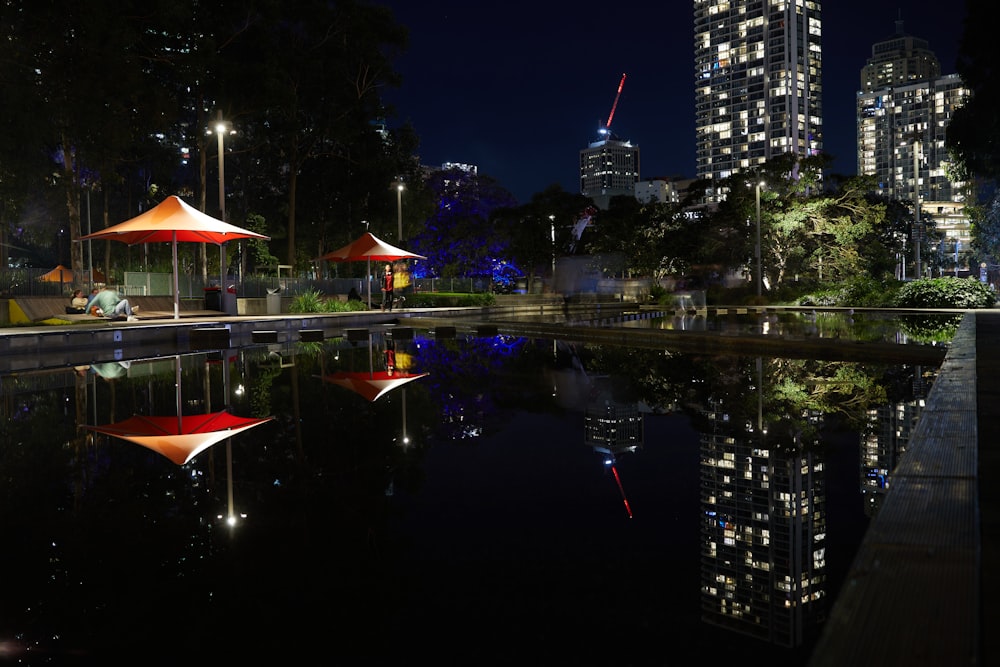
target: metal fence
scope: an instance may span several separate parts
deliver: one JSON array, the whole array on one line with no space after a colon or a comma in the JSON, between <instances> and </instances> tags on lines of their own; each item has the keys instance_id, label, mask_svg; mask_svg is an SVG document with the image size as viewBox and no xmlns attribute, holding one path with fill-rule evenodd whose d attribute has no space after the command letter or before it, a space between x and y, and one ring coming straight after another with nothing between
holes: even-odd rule
<instances>
[{"instance_id":1,"label":"metal fence","mask_svg":"<svg viewBox=\"0 0 1000 667\"><path fill-rule=\"evenodd\" d=\"M73 272L67 269L56 273L43 281L42 277L52 272L48 269L18 268L0 271L0 294L7 296L62 296L69 297L74 289L79 288L89 292L91 286L90 275L88 271Z\"/></svg>"},{"instance_id":2,"label":"metal fence","mask_svg":"<svg viewBox=\"0 0 1000 667\"><path fill-rule=\"evenodd\" d=\"M234 290L240 298L264 297L278 289L285 296L294 296L313 290L329 295L347 295L353 287L361 295L366 295L368 287L364 277L323 279L303 277L279 277L272 275L249 274L240 279L231 276L225 288ZM51 271L47 269L8 269L0 272L0 295L13 296L69 296L74 288L88 290L103 283L91 283L88 271L74 272L67 270L55 276L56 280L40 280ZM493 291L494 287L487 278L425 278L412 280L409 284L397 286L397 290L405 294L413 291L422 292L482 293ZM125 272L123 284L116 285L122 293L132 296L169 296L173 294L172 273ZM219 276L209 276L207 283L199 276L184 274L179 277L178 286L181 298L203 298L206 289L219 289ZM537 278L529 287L526 280L519 281L510 288L517 293L539 293L548 288ZM380 293L379 276L370 276L372 297ZM615 289L621 291L620 281L600 281L616 283Z\"/></svg>"}]
</instances>

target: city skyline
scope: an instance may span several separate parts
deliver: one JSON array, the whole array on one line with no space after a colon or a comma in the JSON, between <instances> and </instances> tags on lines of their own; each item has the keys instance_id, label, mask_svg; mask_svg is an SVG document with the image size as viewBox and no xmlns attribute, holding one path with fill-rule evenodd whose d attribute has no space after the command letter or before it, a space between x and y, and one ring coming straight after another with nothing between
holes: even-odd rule
<instances>
[{"instance_id":1,"label":"city skyline","mask_svg":"<svg viewBox=\"0 0 1000 667\"><path fill-rule=\"evenodd\" d=\"M598 138L597 130L608 119L622 74L627 76L611 125L617 135L638 145L641 152L640 178L695 176L694 59L693 5L672 8L629 2L615 4L615 20L514 1L488 16L478 7L446 0L418 8L404 2L382 1L410 31L410 49L395 61L404 83L400 89L385 91L386 100L397 108L390 127L410 120L422 142L417 152L423 164L434 167L446 162L475 163L480 174L493 177L522 203L554 183L571 192L579 192L579 151ZM902 19L905 32L925 38L941 62L943 73L954 73L965 5L943 16L930 0L904 0L875 8L858 0L823 5L823 80L824 151L834 156L834 173L856 174L856 94L860 89L860 74L874 43L895 33L897 19Z\"/></svg>"}]
</instances>

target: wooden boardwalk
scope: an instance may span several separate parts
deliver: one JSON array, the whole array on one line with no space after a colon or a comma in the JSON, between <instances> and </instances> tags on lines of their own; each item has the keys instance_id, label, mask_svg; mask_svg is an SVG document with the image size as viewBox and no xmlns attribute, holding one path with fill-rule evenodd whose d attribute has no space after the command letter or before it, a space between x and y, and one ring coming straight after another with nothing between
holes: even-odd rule
<instances>
[{"instance_id":1,"label":"wooden boardwalk","mask_svg":"<svg viewBox=\"0 0 1000 667\"><path fill-rule=\"evenodd\" d=\"M999 664L996 646L997 611L992 603L998 588L998 525L1000 518L996 408L1000 393L1000 310L967 313L948 352L905 453L892 478L892 486L868 530L810 661L810 667L980 665Z\"/></svg>"},{"instance_id":2,"label":"wooden boardwalk","mask_svg":"<svg viewBox=\"0 0 1000 667\"><path fill-rule=\"evenodd\" d=\"M70 304L68 298L58 297L18 297L9 299L8 308L10 321L14 324L27 324L34 323L55 325L94 321L102 319L88 314L66 314L65 307ZM172 318L174 314L173 298L169 296L136 296L128 298L131 306L139 308L138 319L161 319ZM182 299L179 304L179 316L184 317L209 317L221 315L218 311L205 310L201 299Z\"/></svg>"}]
</instances>

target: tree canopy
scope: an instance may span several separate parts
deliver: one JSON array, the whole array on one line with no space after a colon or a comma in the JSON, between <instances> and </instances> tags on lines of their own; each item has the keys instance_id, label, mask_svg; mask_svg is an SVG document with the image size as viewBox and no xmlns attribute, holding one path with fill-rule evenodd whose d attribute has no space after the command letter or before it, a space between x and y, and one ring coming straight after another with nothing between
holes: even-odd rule
<instances>
[{"instance_id":1,"label":"tree canopy","mask_svg":"<svg viewBox=\"0 0 1000 667\"><path fill-rule=\"evenodd\" d=\"M396 202L388 183L401 178L417 186L416 137L411 128L387 129L384 120L392 111L382 102L382 90L400 83L391 61L407 47L407 33L385 8L351 0L286 3L275 0L180 0L71 2L12 0L1 4L0 92L7 103L0 149L0 188L6 229L38 203L48 201L50 220L67 220L72 241L81 235L81 192L93 192L103 227L130 218L171 193L196 197L202 210L215 215L222 207L212 188L218 156L214 125L219 116L228 123L224 144L226 213L229 222L244 223L251 214L263 217L271 237L286 243L284 249L270 248L289 263L300 263L357 229L363 219L392 220ZM44 193L59 188L65 212L60 216ZM73 243L73 268L82 268L81 244Z\"/></svg>"}]
</instances>

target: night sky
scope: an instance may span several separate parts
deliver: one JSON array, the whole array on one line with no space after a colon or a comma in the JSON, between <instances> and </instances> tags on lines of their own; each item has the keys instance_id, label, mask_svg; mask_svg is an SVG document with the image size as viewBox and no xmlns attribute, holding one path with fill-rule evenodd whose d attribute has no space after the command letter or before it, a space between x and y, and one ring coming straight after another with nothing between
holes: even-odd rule
<instances>
[{"instance_id":1,"label":"night sky","mask_svg":"<svg viewBox=\"0 0 1000 667\"><path fill-rule=\"evenodd\" d=\"M578 156L608 119L623 72L627 76L612 123L613 132L641 147L641 178L661 176L695 177L693 4L682 0L660 3L624 1L603 4L512 0L501 4L438 0L416 3L411 0L382 0L410 32L410 49L394 64L404 79L401 89L386 92L397 113L390 126L409 119L422 141L418 152L423 164L436 167L445 162L473 163L524 202L553 183L572 193L578 192ZM845 175L857 172L854 103L861 71L874 43L891 36L901 15L905 31L928 40L946 74L953 73L965 10L964 0L943 3L933 0L827 0L823 5L823 27L825 151L835 156L834 171Z\"/></svg>"}]
</instances>

